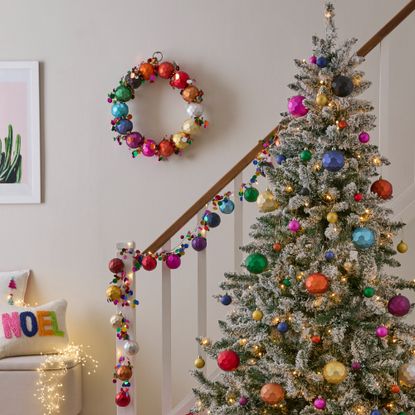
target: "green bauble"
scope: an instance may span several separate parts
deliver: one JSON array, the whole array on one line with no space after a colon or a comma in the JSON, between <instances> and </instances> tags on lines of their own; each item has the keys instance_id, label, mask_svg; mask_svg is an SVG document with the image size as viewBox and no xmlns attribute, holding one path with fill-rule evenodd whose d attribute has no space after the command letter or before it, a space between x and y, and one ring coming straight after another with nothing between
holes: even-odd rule
<instances>
[{"instance_id":1,"label":"green bauble","mask_svg":"<svg viewBox=\"0 0 415 415\"><path fill-rule=\"evenodd\" d=\"M257 199L259 195L259 191L256 188L252 187L248 187L244 192L244 197L246 201L251 202L255 202Z\"/></svg>"},{"instance_id":2,"label":"green bauble","mask_svg":"<svg viewBox=\"0 0 415 415\"><path fill-rule=\"evenodd\" d=\"M121 86L118 86L115 92L115 97L116 97L118 101L125 102L131 99L132 95L131 89L128 87L123 85L119 85Z\"/></svg>"},{"instance_id":3,"label":"green bauble","mask_svg":"<svg viewBox=\"0 0 415 415\"><path fill-rule=\"evenodd\" d=\"M282 282L284 286L289 287L291 286L291 280L287 278L284 278Z\"/></svg>"},{"instance_id":4,"label":"green bauble","mask_svg":"<svg viewBox=\"0 0 415 415\"><path fill-rule=\"evenodd\" d=\"M253 253L248 256L245 261L245 265L249 272L256 274L262 273L267 267L268 266L268 262L267 258L263 255L259 253Z\"/></svg>"},{"instance_id":5,"label":"green bauble","mask_svg":"<svg viewBox=\"0 0 415 415\"><path fill-rule=\"evenodd\" d=\"M306 162L311 160L312 156L312 152L306 149L307 150L303 150L300 154L300 158L301 160Z\"/></svg>"},{"instance_id":6,"label":"green bauble","mask_svg":"<svg viewBox=\"0 0 415 415\"><path fill-rule=\"evenodd\" d=\"M363 291L363 295L368 298L369 298L373 297L375 293L375 289L372 287L365 287Z\"/></svg>"}]
</instances>

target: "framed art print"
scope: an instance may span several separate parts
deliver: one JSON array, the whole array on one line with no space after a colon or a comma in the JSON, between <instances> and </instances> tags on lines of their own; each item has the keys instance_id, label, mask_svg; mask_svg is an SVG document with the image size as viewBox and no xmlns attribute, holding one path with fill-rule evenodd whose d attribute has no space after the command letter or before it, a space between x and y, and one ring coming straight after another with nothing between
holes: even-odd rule
<instances>
[{"instance_id":1,"label":"framed art print","mask_svg":"<svg viewBox=\"0 0 415 415\"><path fill-rule=\"evenodd\" d=\"M26 61L6 62L2 61L0 65L0 203L41 203L40 176L40 136L39 113L39 63Z\"/></svg>"}]
</instances>

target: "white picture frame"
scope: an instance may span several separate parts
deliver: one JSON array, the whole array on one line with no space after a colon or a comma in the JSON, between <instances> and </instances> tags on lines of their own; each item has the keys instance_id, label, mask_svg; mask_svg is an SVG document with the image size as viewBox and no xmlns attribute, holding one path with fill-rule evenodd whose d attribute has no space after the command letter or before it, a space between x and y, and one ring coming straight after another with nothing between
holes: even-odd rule
<instances>
[{"instance_id":1,"label":"white picture frame","mask_svg":"<svg viewBox=\"0 0 415 415\"><path fill-rule=\"evenodd\" d=\"M0 158L0 204L29 204L41 203L41 173L40 150L39 73L39 61L0 61L0 139L1 143ZM6 137L10 137L9 125L12 125L12 140L8 140L9 146L5 145Z\"/></svg>"}]
</instances>

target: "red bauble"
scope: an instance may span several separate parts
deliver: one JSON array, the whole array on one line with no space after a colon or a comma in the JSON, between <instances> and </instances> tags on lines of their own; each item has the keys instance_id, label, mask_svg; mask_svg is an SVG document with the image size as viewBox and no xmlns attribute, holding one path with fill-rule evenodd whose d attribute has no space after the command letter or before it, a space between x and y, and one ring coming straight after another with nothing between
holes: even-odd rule
<instances>
[{"instance_id":1,"label":"red bauble","mask_svg":"<svg viewBox=\"0 0 415 415\"><path fill-rule=\"evenodd\" d=\"M344 120L340 120L338 123L338 127L341 129L343 129L347 127L348 125L346 121Z\"/></svg>"},{"instance_id":2,"label":"red bauble","mask_svg":"<svg viewBox=\"0 0 415 415\"><path fill-rule=\"evenodd\" d=\"M160 78L166 79L170 79L172 76L175 70L175 69L174 65L170 62L165 61L165 62L160 63L158 67L158 74Z\"/></svg>"},{"instance_id":3,"label":"red bauble","mask_svg":"<svg viewBox=\"0 0 415 415\"><path fill-rule=\"evenodd\" d=\"M119 393L116 394L115 401L116 405L120 407L125 407L129 405L131 401L131 399L130 395L127 390L121 389Z\"/></svg>"},{"instance_id":4,"label":"red bauble","mask_svg":"<svg viewBox=\"0 0 415 415\"><path fill-rule=\"evenodd\" d=\"M165 158L166 158L173 154L174 152L174 146L172 142L170 140L164 139L159 144L159 155Z\"/></svg>"},{"instance_id":5,"label":"red bauble","mask_svg":"<svg viewBox=\"0 0 415 415\"><path fill-rule=\"evenodd\" d=\"M307 291L311 294L321 294L325 293L328 289L329 285L329 281L327 277L324 275L320 273L315 273L308 276L305 282L305 284Z\"/></svg>"},{"instance_id":6,"label":"red bauble","mask_svg":"<svg viewBox=\"0 0 415 415\"><path fill-rule=\"evenodd\" d=\"M112 258L114 259L111 259L108 266L110 271L115 274L117 274L123 271L124 269L124 263L121 259L117 258Z\"/></svg>"},{"instance_id":7,"label":"red bauble","mask_svg":"<svg viewBox=\"0 0 415 415\"><path fill-rule=\"evenodd\" d=\"M282 248L282 245L278 242L277 242L273 244L273 250L276 252L280 252Z\"/></svg>"},{"instance_id":8,"label":"red bauble","mask_svg":"<svg viewBox=\"0 0 415 415\"><path fill-rule=\"evenodd\" d=\"M222 370L227 371L232 371L237 369L239 365L240 361L239 356L237 353L232 350L227 350L220 352L217 358L217 361L218 365Z\"/></svg>"},{"instance_id":9,"label":"red bauble","mask_svg":"<svg viewBox=\"0 0 415 415\"><path fill-rule=\"evenodd\" d=\"M321 337L318 335L313 335L311 338L312 343L317 344L321 343Z\"/></svg>"},{"instance_id":10,"label":"red bauble","mask_svg":"<svg viewBox=\"0 0 415 415\"><path fill-rule=\"evenodd\" d=\"M183 89L187 87L188 85L187 81L188 81L190 77L187 73L182 71L177 71L173 76L170 82L171 86L179 89Z\"/></svg>"},{"instance_id":11,"label":"red bauble","mask_svg":"<svg viewBox=\"0 0 415 415\"><path fill-rule=\"evenodd\" d=\"M394 393L395 394L400 392L400 388L399 385L395 384L396 385L392 385L390 389L391 393Z\"/></svg>"},{"instance_id":12,"label":"red bauble","mask_svg":"<svg viewBox=\"0 0 415 415\"><path fill-rule=\"evenodd\" d=\"M140 65L139 70L140 73L145 80L149 80L154 73L154 66L149 63L145 62Z\"/></svg>"},{"instance_id":13,"label":"red bauble","mask_svg":"<svg viewBox=\"0 0 415 415\"><path fill-rule=\"evenodd\" d=\"M144 257L141 262L144 269L148 271L151 271L155 269L157 265L157 260L153 257L154 256L148 255Z\"/></svg>"},{"instance_id":14,"label":"red bauble","mask_svg":"<svg viewBox=\"0 0 415 415\"><path fill-rule=\"evenodd\" d=\"M371 192L376 193L380 198L385 200L391 198L393 192L393 188L391 183L388 181L381 178L380 179L374 182L371 187Z\"/></svg>"},{"instance_id":15,"label":"red bauble","mask_svg":"<svg viewBox=\"0 0 415 415\"><path fill-rule=\"evenodd\" d=\"M358 193L354 195L354 199L356 202L360 202L363 198L363 195L360 193Z\"/></svg>"}]
</instances>

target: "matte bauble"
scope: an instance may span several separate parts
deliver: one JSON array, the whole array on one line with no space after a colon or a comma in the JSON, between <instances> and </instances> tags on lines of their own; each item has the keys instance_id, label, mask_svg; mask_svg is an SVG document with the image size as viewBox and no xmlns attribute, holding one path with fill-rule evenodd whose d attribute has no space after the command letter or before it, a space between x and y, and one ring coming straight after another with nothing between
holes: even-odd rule
<instances>
[{"instance_id":1,"label":"matte bauble","mask_svg":"<svg viewBox=\"0 0 415 415\"><path fill-rule=\"evenodd\" d=\"M399 244L397 246L397 251L400 253L406 253L408 250L408 246L405 242L401 240Z\"/></svg>"},{"instance_id":2,"label":"matte bauble","mask_svg":"<svg viewBox=\"0 0 415 415\"><path fill-rule=\"evenodd\" d=\"M400 295L396 295L389 300L388 305L388 309L389 313L397 317L401 317L406 315L410 311L411 305L410 301L409 300L406 296Z\"/></svg>"},{"instance_id":3,"label":"matte bauble","mask_svg":"<svg viewBox=\"0 0 415 415\"><path fill-rule=\"evenodd\" d=\"M257 200L256 200L259 211L264 213L271 212L275 210L279 207L279 205L273 194L270 190L266 190L262 192L261 192L257 198Z\"/></svg>"},{"instance_id":4,"label":"matte bauble","mask_svg":"<svg viewBox=\"0 0 415 415\"><path fill-rule=\"evenodd\" d=\"M220 225L221 221L221 218L217 213L213 212L209 212L204 216L204 220L207 224L209 227L214 228Z\"/></svg>"},{"instance_id":5,"label":"matte bauble","mask_svg":"<svg viewBox=\"0 0 415 415\"><path fill-rule=\"evenodd\" d=\"M167 255L166 260L165 262L167 267L170 269L176 269L180 267L181 263L181 259L180 255L174 254L175 253L171 253Z\"/></svg>"},{"instance_id":6,"label":"matte bauble","mask_svg":"<svg viewBox=\"0 0 415 415\"><path fill-rule=\"evenodd\" d=\"M336 172L340 170L344 167L345 161L344 155L343 152L336 150L325 152L322 159L322 164L325 169L331 172Z\"/></svg>"},{"instance_id":7,"label":"matte bauble","mask_svg":"<svg viewBox=\"0 0 415 415\"><path fill-rule=\"evenodd\" d=\"M137 342L133 340L129 340L125 342L123 348L124 350L127 355L132 356L136 355L139 351L139 346Z\"/></svg>"},{"instance_id":8,"label":"matte bauble","mask_svg":"<svg viewBox=\"0 0 415 415\"><path fill-rule=\"evenodd\" d=\"M400 388L399 385L393 384L395 385L392 385L390 389L391 393L394 393L395 394L400 392Z\"/></svg>"},{"instance_id":9,"label":"matte bauble","mask_svg":"<svg viewBox=\"0 0 415 415\"><path fill-rule=\"evenodd\" d=\"M111 259L108 266L110 271L114 274L117 274L123 271L124 269L124 262L119 258L115 258Z\"/></svg>"},{"instance_id":10,"label":"matte bauble","mask_svg":"<svg viewBox=\"0 0 415 415\"><path fill-rule=\"evenodd\" d=\"M175 88L182 89L186 88L188 85L189 76L186 72L180 71L179 71L174 74L172 78L171 77L170 85Z\"/></svg>"},{"instance_id":11,"label":"matte bauble","mask_svg":"<svg viewBox=\"0 0 415 415\"><path fill-rule=\"evenodd\" d=\"M259 191L256 188L252 187L247 187L245 190L243 195L245 200L248 202L255 202L257 199L259 195Z\"/></svg>"},{"instance_id":12,"label":"matte bauble","mask_svg":"<svg viewBox=\"0 0 415 415\"><path fill-rule=\"evenodd\" d=\"M306 162L312 159L312 155L311 151L306 149L307 150L303 150L300 154L300 158L301 160Z\"/></svg>"},{"instance_id":13,"label":"matte bauble","mask_svg":"<svg viewBox=\"0 0 415 415\"><path fill-rule=\"evenodd\" d=\"M347 368L342 363L335 360L329 362L324 366L323 371L323 375L327 382L333 384L338 384L340 383L346 378L347 374Z\"/></svg>"},{"instance_id":14,"label":"matte bauble","mask_svg":"<svg viewBox=\"0 0 415 415\"><path fill-rule=\"evenodd\" d=\"M321 397L319 397L314 400L313 404L315 408L321 410L325 409L326 405L326 400Z\"/></svg>"},{"instance_id":15,"label":"matte bauble","mask_svg":"<svg viewBox=\"0 0 415 415\"><path fill-rule=\"evenodd\" d=\"M133 375L131 366L123 365L119 367L118 367L116 371L116 375L119 380L124 381L128 381L132 376Z\"/></svg>"},{"instance_id":16,"label":"matte bauble","mask_svg":"<svg viewBox=\"0 0 415 415\"><path fill-rule=\"evenodd\" d=\"M399 369L398 376L400 383L406 386L414 386L415 384L415 366L414 362L410 362L410 363L403 364Z\"/></svg>"},{"instance_id":17,"label":"matte bauble","mask_svg":"<svg viewBox=\"0 0 415 415\"><path fill-rule=\"evenodd\" d=\"M338 218L338 216L336 212L329 212L326 217L327 221L332 224L337 222Z\"/></svg>"},{"instance_id":18,"label":"matte bauble","mask_svg":"<svg viewBox=\"0 0 415 415\"><path fill-rule=\"evenodd\" d=\"M360 193L358 193L354 195L354 199L356 202L360 202L363 198L363 195Z\"/></svg>"},{"instance_id":19,"label":"matte bauble","mask_svg":"<svg viewBox=\"0 0 415 415\"><path fill-rule=\"evenodd\" d=\"M303 102L305 98L305 97L301 95L296 95L298 96L294 96L289 100L288 105L288 110L290 114L294 117L300 117L305 116L308 112L308 108L304 106Z\"/></svg>"},{"instance_id":20,"label":"matte bauble","mask_svg":"<svg viewBox=\"0 0 415 415\"><path fill-rule=\"evenodd\" d=\"M237 369L239 365L240 361L239 355L235 352L232 350L224 350L218 354L217 361L219 368L225 371L233 371Z\"/></svg>"},{"instance_id":21,"label":"matte bauble","mask_svg":"<svg viewBox=\"0 0 415 415\"><path fill-rule=\"evenodd\" d=\"M139 71L144 80L150 80L150 79L154 73L154 66L149 63L145 62L139 65Z\"/></svg>"},{"instance_id":22,"label":"matte bauble","mask_svg":"<svg viewBox=\"0 0 415 415\"><path fill-rule=\"evenodd\" d=\"M220 297L220 301L223 305L227 306L231 304L232 302L232 297L230 295L226 294Z\"/></svg>"},{"instance_id":23,"label":"matte bauble","mask_svg":"<svg viewBox=\"0 0 415 415\"><path fill-rule=\"evenodd\" d=\"M246 406L248 404L249 400L246 396L242 396L240 397L238 402L240 406Z\"/></svg>"},{"instance_id":24,"label":"matte bauble","mask_svg":"<svg viewBox=\"0 0 415 415\"><path fill-rule=\"evenodd\" d=\"M278 165L279 165L283 164L286 160L286 157L284 155L280 154L276 156L276 161Z\"/></svg>"},{"instance_id":25,"label":"matte bauble","mask_svg":"<svg viewBox=\"0 0 415 415\"><path fill-rule=\"evenodd\" d=\"M185 149L189 144L188 139L189 139L188 135L184 132L177 132L179 133L175 133L172 137L172 139L176 147L181 150Z\"/></svg>"},{"instance_id":26,"label":"matte bauble","mask_svg":"<svg viewBox=\"0 0 415 415\"><path fill-rule=\"evenodd\" d=\"M330 261L334 259L335 258L335 254L334 252L329 250L330 251L326 251L325 255L325 259L328 261Z\"/></svg>"},{"instance_id":27,"label":"matte bauble","mask_svg":"<svg viewBox=\"0 0 415 415\"><path fill-rule=\"evenodd\" d=\"M321 342L321 337L318 335L315 335L311 336L311 342L314 344L320 344Z\"/></svg>"},{"instance_id":28,"label":"matte bauble","mask_svg":"<svg viewBox=\"0 0 415 415\"><path fill-rule=\"evenodd\" d=\"M200 92L198 88L197 87L193 85L189 85L181 93L184 100L189 103L193 102L198 97Z\"/></svg>"},{"instance_id":29,"label":"matte bauble","mask_svg":"<svg viewBox=\"0 0 415 415\"><path fill-rule=\"evenodd\" d=\"M276 329L277 327L278 332L282 333L286 333L289 329L288 323L284 321L278 323Z\"/></svg>"},{"instance_id":30,"label":"matte bauble","mask_svg":"<svg viewBox=\"0 0 415 415\"><path fill-rule=\"evenodd\" d=\"M393 188L392 184L388 181L384 179L381 178L373 183L370 188L371 192L377 194L381 199L386 200L390 198L391 198L393 192Z\"/></svg>"},{"instance_id":31,"label":"matte bauble","mask_svg":"<svg viewBox=\"0 0 415 415\"><path fill-rule=\"evenodd\" d=\"M315 273L308 276L305 281L305 285L307 292L314 295L319 294L321 294L326 293L329 287L329 279L323 274L319 273Z\"/></svg>"},{"instance_id":32,"label":"matte bauble","mask_svg":"<svg viewBox=\"0 0 415 415\"><path fill-rule=\"evenodd\" d=\"M128 133L132 130L133 126L132 122L130 120L126 119L121 119L116 125L116 129L119 134L124 135Z\"/></svg>"},{"instance_id":33,"label":"matte bauble","mask_svg":"<svg viewBox=\"0 0 415 415\"><path fill-rule=\"evenodd\" d=\"M116 394L115 401L116 405L120 407L126 407L130 404L131 400L130 394L126 390L122 389L121 390L117 395Z\"/></svg>"},{"instance_id":34,"label":"matte bauble","mask_svg":"<svg viewBox=\"0 0 415 415\"><path fill-rule=\"evenodd\" d=\"M352 79L346 76L340 75L336 77L335 77L332 82L332 88L335 95L339 97L345 97L349 95L353 92L354 87Z\"/></svg>"},{"instance_id":35,"label":"matte bauble","mask_svg":"<svg viewBox=\"0 0 415 415\"><path fill-rule=\"evenodd\" d=\"M234 210L235 206L233 201L228 199L223 201L222 202L219 206L220 211L224 214L231 214Z\"/></svg>"},{"instance_id":36,"label":"matte bauble","mask_svg":"<svg viewBox=\"0 0 415 415\"><path fill-rule=\"evenodd\" d=\"M196 251L201 251L205 249L207 245L207 239L201 236L198 236L193 239L192 240L192 248Z\"/></svg>"},{"instance_id":37,"label":"matte bauble","mask_svg":"<svg viewBox=\"0 0 415 415\"><path fill-rule=\"evenodd\" d=\"M111 109L111 112L114 117L119 118L123 117L128 115L129 109L127 105L123 102L117 102L115 103L114 103Z\"/></svg>"},{"instance_id":38,"label":"matte bauble","mask_svg":"<svg viewBox=\"0 0 415 415\"><path fill-rule=\"evenodd\" d=\"M260 396L263 401L271 405L275 405L283 400L285 396L285 392L281 385L274 383L270 383L263 385L260 392Z\"/></svg>"},{"instance_id":39,"label":"matte bauble","mask_svg":"<svg viewBox=\"0 0 415 415\"><path fill-rule=\"evenodd\" d=\"M367 132L363 131L359 134L358 138L361 143L365 143L369 142L370 138L370 136Z\"/></svg>"},{"instance_id":40,"label":"matte bauble","mask_svg":"<svg viewBox=\"0 0 415 415\"><path fill-rule=\"evenodd\" d=\"M388 336L389 332L388 328L385 326L380 326L376 328L376 336L380 338L384 338L384 337Z\"/></svg>"},{"instance_id":41,"label":"matte bauble","mask_svg":"<svg viewBox=\"0 0 415 415\"><path fill-rule=\"evenodd\" d=\"M121 328L121 327L123 324L123 315L120 313L118 313L110 317L110 323L114 329Z\"/></svg>"},{"instance_id":42,"label":"matte bauble","mask_svg":"<svg viewBox=\"0 0 415 415\"><path fill-rule=\"evenodd\" d=\"M339 129L343 129L347 127L348 125L346 121L345 120L341 120L339 121L338 121L337 125Z\"/></svg>"},{"instance_id":43,"label":"matte bauble","mask_svg":"<svg viewBox=\"0 0 415 415\"><path fill-rule=\"evenodd\" d=\"M174 150L174 145L171 141L167 139L164 139L159 143L158 148L159 156L166 158L167 158L173 154L175 149Z\"/></svg>"},{"instance_id":44,"label":"matte bauble","mask_svg":"<svg viewBox=\"0 0 415 415\"><path fill-rule=\"evenodd\" d=\"M363 291L363 295L367 298L370 298L374 296L375 294L375 289L372 287L365 287Z\"/></svg>"},{"instance_id":45,"label":"matte bauble","mask_svg":"<svg viewBox=\"0 0 415 415\"><path fill-rule=\"evenodd\" d=\"M263 317L263 313L262 311L257 309L258 310L255 310L252 314L252 319L256 321L261 321Z\"/></svg>"},{"instance_id":46,"label":"matte bauble","mask_svg":"<svg viewBox=\"0 0 415 415\"><path fill-rule=\"evenodd\" d=\"M263 272L264 271L265 271L268 266L268 262L267 258L263 255L259 253L251 253L245 260L245 265L248 271L254 274L258 274Z\"/></svg>"},{"instance_id":47,"label":"matte bauble","mask_svg":"<svg viewBox=\"0 0 415 415\"><path fill-rule=\"evenodd\" d=\"M205 360L200 356L197 357L199 358L196 358L194 362L194 366L198 369L202 369L205 365Z\"/></svg>"},{"instance_id":48,"label":"matte bauble","mask_svg":"<svg viewBox=\"0 0 415 415\"><path fill-rule=\"evenodd\" d=\"M121 288L115 285L111 285L107 288L106 292L107 298L110 301L115 301L120 300L121 296Z\"/></svg>"},{"instance_id":49,"label":"matte bauble","mask_svg":"<svg viewBox=\"0 0 415 415\"><path fill-rule=\"evenodd\" d=\"M175 68L173 64L170 62L166 61L161 63L158 65L158 73L159 77L165 79L169 79L172 77L175 70Z\"/></svg>"},{"instance_id":50,"label":"matte bauble","mask_svg":"<svg viewBox=\"0 0 415 415\"><path fill-rule=\"evenodd\" d=\"M190 135L194 135L199 133L201 127L196 123L194 119L190 118L190 119L185 120L182 126L182 131L187 134Z\"/></svg>"},{"instance_id":51,"label":"matte bauble","mask_svg":"<svg viewBox=\"0 0 415 415\"><path fill-rule=\"evenodd\" d=\"M354 230L352 235L352 239L353 243L357 248L362 249L367 249L371 247L375 244L375 235L374 231L368 228L361 227Z\"/></svg>"},{"instance_id":52,"label":"matte bauble","mask_svg":"<svg viewBox=\"0 0 415 415\"><path fill-rule=\"evenodd\" d=\"M280 252L282 248L282 247L281 243L277 242L273 244L273 250L276 252Z\"/></svg>"},{"instance_id":53,"label":"matte bauble","mask_svg":"<svg viewBox=\"0 0 415 415\"><path fill-rule=\"evenodd\" d=\"M351 365L351 369L356 372L357 371L361 370L362 366L360 362L356 361L353 361Z\"/></svg>"},{"instance_id":54,"label":"matte bauble","mask_svg":"<svg viewBox=\"0 0 415 415\"><path fill-rule=\"evenodd\" d=\"M147 157L151 157L154 156L157 148L155 141L151 139L146 139L142 147L142 154Z\"/></svg>"},{"instance_id":55,"label":"matte bauble","mask_svg":"<svg viewBox=\"0 0 415 415\"><path fill-rule=\"evenodd\" d=\"M288 224L288 229L293 233L295 233L299 231L301 227L301 225L299 221L295 219L292 219Z\"/></svg>"},{"instance_id":56,"label":"matte bauble","mask_svg":"<svg viewBox=\"0 0 415 415\"><path fill-rule=\"evenodd\" d=\"M125 140L128 147L132 149L136 149L137 148L143 143L144 139L142 135L138 132L132 132L127 135Z\"/></svg>"},{"instance_id":57,"label":"matte bauble","mask_svg":"<svg viewBox=\"0 0 415 415\"><path fill-rule=\"evenodd\" d=\"M155 269L157 265L157 261L153 256L149 255L148 255L144 257L143 258L141 262L143 267L146 271L151 271Z\"/></svg>"},{"instance_id":58,"label":"matte bauble","mask_svg":"<svg viewBox=\"0 0 415 415\"><path fill-rule=\"evenodd\" d=\"M328 63L328 59L326 57L322 56L321 56L317 58L316 62L317 66L321 68L325 68L326 67Z\"/></svg>"},{"instance_id":59,"label":"matte bauble","mask_svg":"<svg viewBox=\"0 0 415 415\"><path fill-rule=\"evenodd\" d=\"M191 103L187 106L186 110L187 114L191 117L193 118L202 116L204 111L203 106L199 103Z\"/></svg>"},{"instance_id":60,"label":"matte bauble","mask_svg":"<svg viewBox=\"0 0 415 415\"><path fill-rule=\"evenodd\" d=\"M316 97L316 104L320 106L324 106L328 105L329 100L327 96L325 94L321 93L318 93Z\"/></svg>"},{"instance_id":61,"label":"matte bauble","mask_svg":"<svg viewBox=\"0 0 415 415\"><path fill-rule=\"evenodd\" d=\"M115 97L116 97L118 101L125 102L131 99L132 95L132 91L130 87L123 85L121 85L117 87L115 91Z\"/></svg>"},{"instance_id":62,"label":"matte bauble","mask_svg":"<svg viewBox=\"0 0 415 415\"><path fill-rule=\"evenodd\" d=\"M317 62L317 57L315 55L311 55L313 56L310 56L308 60L310 64L316 64Z\"/></svg>"}]
</instances>

